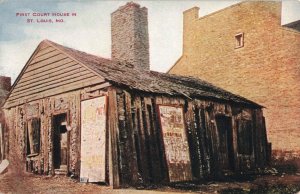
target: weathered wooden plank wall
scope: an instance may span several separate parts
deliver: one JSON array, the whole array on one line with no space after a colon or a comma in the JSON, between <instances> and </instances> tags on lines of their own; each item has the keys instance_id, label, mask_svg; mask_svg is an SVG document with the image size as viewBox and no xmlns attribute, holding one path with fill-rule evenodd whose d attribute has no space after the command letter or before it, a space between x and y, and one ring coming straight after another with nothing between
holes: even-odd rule
<instances>
[{"instance_id":1,"label":"weathered wooden plank wall","mask_svg":"<svg viewBox=\"0 0 300 194\"><path fill-rule=\"evenodd\" d=\"M165 105L178 106L183 108L185 130L188 140L191 168L191 180L208 179L221 176L229 170L234 172L252 170L256 167L261 167L266 164L267 150L266 132L264 120L261 110L248 108L236 105L208 100L194 100L177 97L171 97L144 93L113 87L107 84L98 84L97 86L89 87L76 91L32 101L6 110L7 119L5 138L9 136L10 152L17 153L15 157L27 164L27 170L42 174L53 174L53 125L52 120L54 115L64 113L68 114L68 124L71 128L70 133L69 159L68 172L78 176L80 172L80 101L86 99L102 95L108 95L107 136L108 140L106 162L107 175L106 180L115 188L123 186L134 186L167 183L170 181L168 164L162 134L158 105ZM26 124L28 120L37 117L41 120L41 131L40 154L28 157L27 152L27 135ZM225 117L231 124L230 138L225 141L232 141L232 147L220 155L221 145L225 144L220 140L220 129L216 117ZM250 122L252 136L250 140L251 148L250 152L246 154L240 152L238 144L241 127L241 122ZM45 55L55 54L50 48L46 48ZM181 171L178 167L178 171L174 172L180 181ZM231 161L234 163L230 168L226 164ZM8 144L5 148L8 153ZM107 91L102 87L108 87Z\"/></svg>"},{"instance_id":2,"label":"weathered wooden plank wall","mask_svg":"<svg viewBox=\"0 0 300 194\"><path fill-rule=\"evenodd\" d=\"M9 97L8 101L6 103L6 108L16 106L25 102L22 102L28 100L32 101L50 96L68 92L69 91L78 89L103 82L105 81L97 75L81 65L77 62L69 58L69 57L53 47L49 47L39 48L38 49L24 71L20 80L17 80L17 83Z\"/></svg>"}]
</instances>

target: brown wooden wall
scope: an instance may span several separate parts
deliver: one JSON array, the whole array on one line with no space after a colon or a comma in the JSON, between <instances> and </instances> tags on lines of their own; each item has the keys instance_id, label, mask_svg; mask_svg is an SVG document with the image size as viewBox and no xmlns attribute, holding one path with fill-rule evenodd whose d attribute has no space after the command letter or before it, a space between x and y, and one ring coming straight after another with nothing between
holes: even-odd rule
<instances>
[{"instance_id":1,"label":"brown wooden wall","mask_svg":"<svg viewBox=\"0 0 300 194\"><path fill-rule=\"evenodd\" d=\"M97 75L86 68L60 51L51 46L45 44L41 44L37 49L25 67L23 71L20 75L23 75L19 78L18 78L12 91L7 100L5 107L12 107L23 103L27 101L31 101L35 100L49 96L55 95L82 88L90 85L97 84L104 82L104 80Z\"/></svg>"},{"instance_id":2,"label":"brown wooden wall","mask_svg":"<svg viewBox=\"0 0 300 194\"><path fill-rule=\"evenodd\" d=\"M162 136L158 105L168 105L183 108L185 129L188 140L191 171L187 170L183 165L178 164L173 172L178 179L184 181L190 176L195 180L217 178L229 171L236 172L253 170L258 167L266 166L267 150L267 142L265 125L262 110L246 108L241 106L207 100L190 100L179 97L170 97L158 95L153 95L121 89L104 84L42 99L10 108L5 110L6 118L6 131L5 136L9 141L9 145L6 145L6 150L9 154L9 159L13 161L23 169L42 174L53 174L53 132L52 119L55 114L66 113L68 117L68 123L71 127L68 154L69 160L68 171L78 176L80 171L80 101L102 95L108 95L108 104L107 121L109 146L106 159L107 167L107 181L115 187L130 185L132 186L167 183L169 182L168 166ZM31 156L26 155L27 145L26 122L31 118L39 118L41 122L41 131L40 154ZM246 126L251 137L247 144L243 142L248 140L240 136L243 126ZM228 133L221 128L232 127L232 132ZM245 148L251 146L250 151ZM225 141L230 143L224 144Z\"/></svg>"},{"instance_id":3,"label":"brown wooden wall","mask_svg":"<svg viewBox=\"0 0 300 194\"><path fill-rule=\"evenodd\" d=\"M163 145L157 105L166 105L183 107L185 120L186 131L188 138L191 162L193 180L197 180L211 178L219 178L229 171L233 173L250 171L258 167L262 167L266 165L267 142L264 118L260 109L252 109L225 103L220 103L208 100L188 100L181 98L149 95L117 89L111 88L108 93L110 106L110 119L110 130L114 139L112 143L112 154L115 154L112 166L119 171L114 176L120 185L156 184L169 182L168 171L165 150ZM226 134L223 138L220 129L223 126L216 121L224 119L225 124L232 128L232 134ZM179 180L185 180L184 176L184 171L181 166L176 166L174 173L179 177ZM224 139L232 142L231 147L224 151ZM242 136L246 131L246 137Z\"/></svg>"},{"instance_id":4,"label":"brown wooden wall","mask_svg":"<svg viewBox=\"0 0 300 194\"><path fill-rule=\"evenodd\" d=\"M54 115L66 113L68 118L68 124L70 125L71 129L69 133L70 140L68 153L69 163L68 170L70 173L79 174L79 153L80 138L79 123L80 91L78 91L49 98L45 98L12 108L5 111L7 120L6 132L9 137L9 155L8 159L11 161L18 161L19 163L15 164L21 169L41 174L52 174L54 173L52 156L53 158L53 131L52 120ZM33 118L38 118L40 121L40 138L39 153L28 155L27 152L27 139L28 134L26 129L28 121Z\"/></svg>"}]
</instances>

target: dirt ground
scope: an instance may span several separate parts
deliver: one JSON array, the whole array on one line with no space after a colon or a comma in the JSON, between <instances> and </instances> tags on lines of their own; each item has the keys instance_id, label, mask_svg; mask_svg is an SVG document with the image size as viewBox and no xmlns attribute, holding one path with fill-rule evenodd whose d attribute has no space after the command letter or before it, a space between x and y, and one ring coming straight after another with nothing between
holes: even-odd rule
<instances>
[{"instance_id":1,"label":"dirt ground","mask_svg":"<svg viewBox=\"0 0 300 194\"><path fill-rule=\"evenodd\" d=\"M300 191L300 173L296 173L292 175L287 175L283 174L277 175L268 175L255 177L251 180L246 180L242 181L238 180L232 180L228 182L208 182L200 184L178 184L171 186L165 186L157 188L153 190L146 189L144 190L139 190L132 188L112 190L109 186L104 185L80 183L79 182L68 177L60 176L43 176L27 173L20 175L21 174L7 172L7 173L0 175L0 193L75 193L94 193L117 194L144 194L161 193L165 194L174 193L224 193L296 193Z\"/></svg>"}]
</instances>

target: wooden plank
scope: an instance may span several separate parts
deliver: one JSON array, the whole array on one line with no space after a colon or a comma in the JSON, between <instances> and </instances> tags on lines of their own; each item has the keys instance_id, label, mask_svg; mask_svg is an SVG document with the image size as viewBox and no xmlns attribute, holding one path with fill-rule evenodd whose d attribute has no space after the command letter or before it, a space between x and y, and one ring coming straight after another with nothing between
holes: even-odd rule
<instances>
[{"instance_id":1,"label":"wooden plank","mask_svg":"<svg viewBox=\"0 0 300 194\"><path fill-rule=\"evenodd\" d=\"M129 154L128 137L128 132L126 124L125 109L125 103L124 94L122 90L117 90L117 109L118 113L119 133L119 139L118 143L119 151L119 157L120 157L119 161L120 171L119 170L120 176L120 180L124 186L129 185L131 180L130 173L129 162L128 158Z\"/></svg>"},{"instance_id":2,"label":"wooden plank","mask_svg":"<svg viewBox=\"0 0 300 194\"><path fill-rule=\"evenodd\" d=\"M28 102L43 98L59 94L63 93L77 89L83 88L90 85L100 84L103 83L104 80L100 78L96 77L97 78L93 77L91 78L85 79L83 83L82 80L79 80L79 81L58 87L47 90L48 91L41 92L27 96L25 98L13 100L8 100L6 105L5 103L5 108L9 108L16 105L23 104L25 99Z\"/></svg>"},{"instance_id":3,"label":"wooden plank","mask_svg":"<svg viewBox=\"0 0 300 194\"><path fill-rule=\"evenodd\" d=\"M37 63L33 64L32 65L27 67L26 71L29 72L45 66L60 61L64 59L65 59L69 58L67 56L62 54L57 54L59 55L53 56L51 57L42 61L36 62Z\"/></svg>"},{"instance_id":4,"label":"wooden plank","mask_svg":"<svg viewBox=\"0 0 300 194\"><path fill-rule=\"evenodd\" d=\"M69 70L71 71L66 71L60 74L58 73L51 75L50 74L46 77L45 78L38 81L32 81L32 82L14 89L14 90L13 94L17 94L19 92L24 92L24 90L28 91L43 87L42 85L46 84L47 85L57 82L57 80L62 80L64 78L63 80L67 79L70 79L74 77L79 76L85 75L90 73L90 71L85 69L75 68L77 69Z\"/></svg>"},{"instance_id":5,"label":"wooden plank","mask_svg":"<svg viewBox=\"0 0 300 194\"><path fill-rule=\"evenodd\" d=\"M183 108L181 107L166 105L159 105L159 110L160 120L164 145L168 168L169 176L169 182L188 181L192 181L192 175L191 162L189 148L186 131L185 127L184 122Z\"/></svg>"},{"instance_id":6,"label":"wooden plank","mask_svg":"<svg viewBox=\"0 0 300 194\"><path fill-rule=\"evenodd\" d=\"M43 153L44 161L44 174L48 174L49 167L48 169L49 162L48 159L49 161L48 154L49 156L48 145L48 137L50 125L49 127L49 120L52 118L49 115L50 110L48 108L49 99L43 99L42 102L42 108L44 109L45 113L43 117L43 121L42 121L44 129L44 138L43 136L44 141L42 142L44 146L44 155Z\"/></svg>"},{"instance_id":7,"label":"wooden plank","mask_svg":"<svg viewBox=\"0 0 300 194\"><path fill-rule=\"evenodd\" d=\"M162 180L162 172L160 160L159 151L159 146L158 148L159 141L157 137L157 129L155 124L157 122L155 113L154 112L155 110L153 106L153 100L149 97L145 97L145 107L148 132L149 138L149 143L148 141L149 147L152 170L151 175L152 173L152 181L155 183L160 183Z\"/></svg>"},{"instance_id":8,"label":"wooden plank","mask_svg":"<svg viewBox=\"0 0 300 194\"><path fill-rule=\"evenodd\" d=\"M232 116L232 136L233 144L234 162L235 160L234 167L235 171L237 171L239 167L239 164L237 156L238 155L238 151L237 144L238 146L237 135L238 127L236 122L234 121L236 121L236 117L234 116Z\"/></svg>"},{"instance_id":9,"label":"wooden plank","mask_svg":"<svg viewBox=\"0 0 300 194\"><path fill-rule=\"evenodd\" d=\"M162 97L158 96L156 96L155 98L155 102L158 106L158 104L163 104L162 99Z\"/></svg>"},{"instance_id":10,"label":"wooden plank","mask_svg":"<svg viewBox=\"0 0 300 194\"><path fill-rule=\"evenodd\" d=\"M51 58L60 54L61 54L61 52L57 50L52 51L54 52L50 52L42 55L38 57L34 57L34 58L29 65L30 66L34 65L34 64L45 60Z\"/></svg>"},{"instance_id":11,"label":"wooden plank","mask_svg":"<svg viewBox=\"0 0 300 194\"><path fill-rule=\"evenodd\" d=\"M117 100L116 89L112 87L110 87L109 89L108 87L109 107L108 111L109 121L109 129L111 137L111 149L110 151L112 155L111 154L112 166L112 175L109 177L112 177L112 180L109 180L111 185L115 188L119 188L120 186L119 172L118 157L118 144L117 146L119 132L118 123L117 104Z\"/></svg>"},{"instance_id":12,"label":"wooden plank","mask_svg":"<svg viewBox=\"0 0 300 194\"><path fill-rule=\"evenodd\" d=\"M57 74L57 72L63 71L64 72L73 71L73 70L81 68L79 65L72 62L70 62L70 63L56 67L52 69L46 71L42 73L38 73L24 79L20 80L21 82L14 88L20 88L18 87L24 86L29 84L34 83L38 81L44 80L48 78L52 77Z\"/></svg>"},{"instance_id":13,"label":"wooden plank","mask_svg":"<svg viewBox=\"0 0 300 194\"><path fill-rule=\"evenodd\" d=\"M149 173L148 154L146 144L146 137L145 130L146 125L144 117L144 112L143 114L144 109L143 102L143 98L141 97L137 97L135 100L135 106L137 110L137 115L136 115L138 123L137 127L138 131L138 137L140 141L140 151L141 169L141 175L144 183L149 183Z\"/></svg>"},{"instance_id":14,"label":"wooden plank","mask_svg":"<svg viewBox=\"0 0 300 194\"><path fill-rule=\"evenodd\" d=\"M202 157L203 171L203 176L208 178L211 172L211 157L212 153L210 134L208 131L209 129L207 123L208 122L206 119L204 106L202 104L198 104L197 109L198 109L196 113L194 113L198 115L199 122L198 123L198 132L201 144L200 143L200 148L202 148L202 152L200 153L203 153Z\"/></svg>"},{"instance_id":15,"label":"wooden plank","mask_svg":"<svg viewBox=\"0 0 300 194\"><path fill-rule=\"evenodd\" d=\"M133 122L132 113L131 108L132 110L131 103L131 96L129 92L124 91L125 99L125 104L126 120L126 124L128 131L128 142L129 146L128 147L129 151L128 154L129 166L131 174L131 185L136 185L138 182L138 170L137 157L135 143L134 135Z\"/></svg>"},{"instance_id":16,"label":"wooden plank","mask_svg":"<svg viewBox=\"0 0 300 194\"><path fill-rule=\"evenodd\" d=\"M80 164L81 152L80 154L81 146L81 139L80 120L80 104L81 102L80 95L81 97L80 92L78 89L75 93L74 91L75 101L72 109L74 112L72 114L76 116L72 116L69 120L74 126L75 132L74 130L75 137L73 138L77 140L73 142L73 144L75 147L75 152L77 153L75 157L75 164L72 165L75 165L75 175L79 176L80 174ZM108 131L108 120L106 122L106 128ZM105 140L108 141L108 139ZM106 117L108 118L108 116ZM108 154L108 151L107 152Z\"/></svg>"},{"instance_id":17,"label":"wooden plank","mask_svg":"<svg viewBox=\"0 0 300 194\"><path fill-rule=\"evenodd\" d=\"M70 84L77 81L84 80L88 78L97 78L99 77L93 74L95 73L92 73L88 72L88 73L84 75L80 75L77 77L73 77L69 76L66 78L64 78L53 81L50 83L43 84L38 87L36 87L31 90L24 91L18 92L14 92L10 95L9 100L13 100L24 97L41 92L54 88L69 84ZM67 79L71 77L73 79Z\"/></svg>"},{"instance_id":18,"label":"wooden plank","mask_svg":"<svg viewBox=\"0 0 300 194\"><path fill-rule=\"evenodd\" d=\"M198 112L199 118L199 125L201 129L200 134L202 145L201 147L203 148L203 160L204 166L203 170L204 172L204 176L210 178L212 173L212 169L213 163L212 158L213 160L213 149L212 144L211 133L209 125L211 121L209 117L208 110L210 109L207 109L208 105L209 104L205 101L196 100L197 106L198 110L199 108L199 114Z\"/></svg>"},{"instance_id":19,"label":"wooden plank","mask_svg":"<svg viewBox=\"0 0 300 194\"><path fill-rule=\"evenodd\" d=\"M113 185L114 175L114 170L113 165L114 165L112 153L112 135L110 130L109 123L108 124L107 122L108 130L108 153L107 151L108 155L108 182L111 188L113 188L114 184ZM108 122L110 117L108 115Z\"/></svg>"},{"instance_id":20,"label":"wooden plank","mask_svg":"<svg viewBox=\"0 0 300 194\"><path fill-rule=\"evenodd\" d=\"M106 83L90 87L84 89L84 92L91 92L104 88L111 86L112 85L108 82L106 82Z\"/></svg>"},{"instance_id":21,"label":"wooden plank","mask_svg":"<svg viewBox=\"0 0 300 194\"><path fill-rule=\"evenodd\" d=\"M43 67L29 72L25 71L19 83L21 83L25 82L29 80L35 79L48 74L49 73L58 72L56 71L64 70L64 69L69 67L76 66L77 63L75 62L70 59L66 58L66 59L50 64Z\"/></svg>"},{"instance_id":22,"label":"wooden plank","mask_svg":"<svg viewBox=\"0 0 300 194\"><path fill-rule=\"evenodd\" d=\"M43 42L42 44L39 44L38 49L39 47L39 51L43 51L42 50L47 48L51 45L49 45Z\"/></svg>"},{"instance_id":23,"label":"wooden plank","mask_svg":"<svg viewBox=\"0 0 300 194\"><path fill-rule=\"evenodd\" d=\"M209 134L208 133L209 137L210 141L209 141L212 153L211 154L211 167L212 171L211 172L212 174L215 178L220 177L221 173L220 167L219 164L219 141L217 129L215 120L215 116L213 111L213 107L212 106L208 106L210 107L207 107L206 116L207 125Z\"/></svg>"},{"instance_id":24,"label":"wooden plank","mask_svg":"<svg viewBox=\"0 0 300 194\"><path fill-rule=\"evenodd\" d=\"M55 51L56 49L50 46L49 47L45 47L44 49L39 50L37 54L36 53L35 58L37 58L44 55L49 53Z\"/></svg>"},{"instance_id":25,"label":"wooden plank","mask_svg":"<svg viewBox=\"0 0 300 194\"><path fill-rule=\"evenodd\" d=\"M154 169L153 158L154 154L153 147L151 143L150 121L149 114L147 110L147 104L149 103L149 99L147 97L143 97L145 98L142 98L142 113L144 125L145 146L146 150L146 160L148 165L149 177L149 181L152 182L154 178L153 175L153 174L156 169ZM151 103L151 100L150 101Z\"/></svg>"},{"instance_id":26,"label":"wooden plank","mask_svg":"<svg viewBox=\"0 0 300 194\"><path fill-rule=\"evenodd\" d=\"M200 123L196 123L193 109L193 105L192 102L188 101L186 107L187 105L187 110L185 113L185 127L186 125L188 139L190 151L192 171L195 178L199 179L203 177L203 171L201 167L202 165L201 158L201 154L199 138L198 132L195 126L195 125L198 126L199 124Z\"/></svg>"}]
</instances>

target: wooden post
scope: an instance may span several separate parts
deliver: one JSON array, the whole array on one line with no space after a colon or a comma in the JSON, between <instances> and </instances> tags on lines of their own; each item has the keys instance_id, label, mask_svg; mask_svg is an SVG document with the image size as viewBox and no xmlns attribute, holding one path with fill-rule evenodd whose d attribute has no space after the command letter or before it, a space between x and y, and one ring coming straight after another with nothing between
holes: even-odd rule
<instances>
[{"instance_id":1,"label":"wooden post","mask_svg":"<svg viewBox=\"0 0 300 194\"><path fill-rule=\"evenodd\" d=\"M119 161L118 154L118 145L117 147L119 129L118 128L118 119L117 104L116 93L116 89L112 87L109 87L108 90L109 106L108 104L109 129L110 140L111 140L109 153L110 155L110 165L109 170L110 168L109 177L113 179L109 179L110 185L114 188L119 188L120 186L119 172L119 168L118 161Z\"/></svg>"},{"instance_id":2,"label":"wooden post","mask_svg":"<svg viewBox=\"0 0 300 194\"><path fill-rule=\"evenodd\" d=\"M232 116L231 123L232 121L232 129L233 145L234 161L235 161L234 165L234 169L236 173L237 172L239 168L239 163L238 159L239 160L237 156L238 153L237 148L238 150L237 146L238 144L237 139L237 135L238 127L240 127L236 124L235 120L236 122L236 116Z\"/></svg>"},{"instance_id":3,"label":"wooden post","mask_svg":"<svg viewBox=\"0 0 300 194\"><path fill-rule=\"evenodd\" d=\"M141 170L141 176L143 180L143 183L149 183L149 168L147 158L148 160L147 153L145 137L145 124L143 119L142 106L142 98L140 97L135 97L136 116L137 124L138 135L140 148L140 155L141 167L140 172Z\"/></svg>"},{"instance_id":4,"label":"wooden post","mask_svg":"<svg viewBox=\"0 0 300 194\"><path fill-rule=\"evenodd\" d=\"M131 180L133 185L137 184L138 180L138 168L136 150L134 136L133 121L131 109L131 94L125 91L125 95L126 119L126 124L128 131L128 145L130 150L128 150L128 156L129 164L131 175Z\"/></svg>"}]
</instances>

